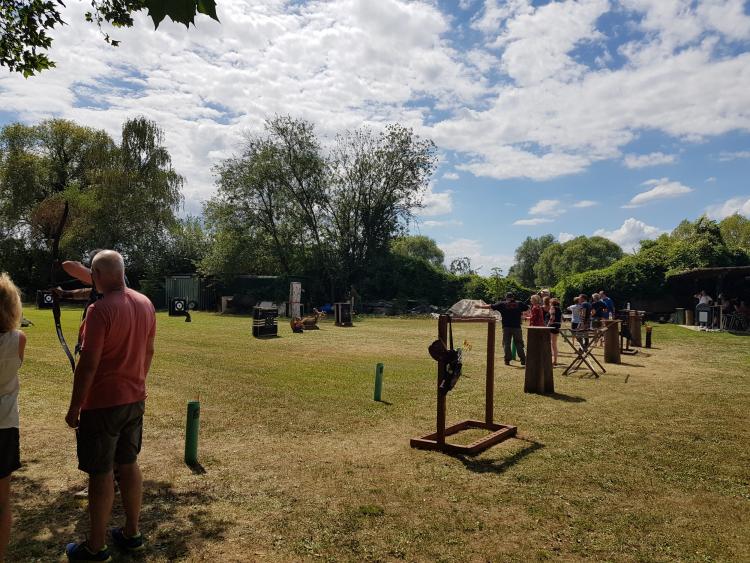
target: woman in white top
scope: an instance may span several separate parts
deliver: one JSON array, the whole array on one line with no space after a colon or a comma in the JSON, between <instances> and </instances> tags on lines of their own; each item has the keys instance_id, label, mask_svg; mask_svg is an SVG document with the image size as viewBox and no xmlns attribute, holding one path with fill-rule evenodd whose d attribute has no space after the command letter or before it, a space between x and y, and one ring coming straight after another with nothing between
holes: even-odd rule
<instances>
[{"instance_id":1,"label":"woman in white top","mask_svg":"<svg viewBox=\"0 0 750 563\"><path fill-rule=\"evenodd\" d=\"M7 274L1 272L0 277L0 563L5 562L5 553L9 540L12 520L10 502L10 475L21 466L20 461L18 397L19 387L18 371L22 363L26 341L25 334L18 330L22 316L22 309L19 291Z\"/></svg>"}]
</instances>

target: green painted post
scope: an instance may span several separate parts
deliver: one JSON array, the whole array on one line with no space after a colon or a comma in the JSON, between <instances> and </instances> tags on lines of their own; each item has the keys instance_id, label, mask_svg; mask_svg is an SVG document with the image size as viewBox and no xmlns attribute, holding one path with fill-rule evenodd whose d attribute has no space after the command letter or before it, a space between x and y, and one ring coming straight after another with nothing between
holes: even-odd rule
<instances>
[{"instance_id":1,"label":"green painted post","mask_svg":"<svg viewBox=\"0 0 750 563\"><path fill-rule=\"evenodd\" d=\"M200 414L200 404L198 400L188 401L187 408L186 433L185 440L185 463L190 466L197 465L198 461L198 442Z\"/></svg>"},{"instance_id":2,"label":"green painted post","mask_svg":"<svg viewBox=\"0 0 750 563\"><path fill-rule=\"evenodd\" d=\"M383 367L384 367L382 363L376 364L375 377L374 400L380 402L381 400L382 389L383 379Z\"/></svg>"},{"instance_id":3,"label":"green painted post","mask_svg":"<svg viewBox=\"0 0 750 563\"><path fill-rule=\"evenodd\" d=\"M512 360L515 361L517 360L517 352L515 338L513 338L512 341L511 346L511 350Z\"/></svg>"}]
</instances>

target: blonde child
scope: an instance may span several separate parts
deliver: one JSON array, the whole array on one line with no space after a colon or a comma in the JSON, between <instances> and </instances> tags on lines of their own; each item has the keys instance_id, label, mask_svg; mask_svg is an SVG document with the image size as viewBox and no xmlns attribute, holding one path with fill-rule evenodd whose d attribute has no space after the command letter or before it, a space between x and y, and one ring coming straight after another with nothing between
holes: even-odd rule
<instances>
[{"instance_id":1,"label":"blonde child","mask_svg":"<svg viewBox=\"0 0 750 563\"><path fill-rule=\"evenodd\" d=\"M24 333L18 330L22 315L22 309L19 291L7 274L1 272L0 277L0 563L5 562L5 554L10 536L12 520L10 501L10 486L11 474L21 466L20 461L18 397L19 387L18 371L23 360L26 341Z\"/></svg>"}]
</instances>

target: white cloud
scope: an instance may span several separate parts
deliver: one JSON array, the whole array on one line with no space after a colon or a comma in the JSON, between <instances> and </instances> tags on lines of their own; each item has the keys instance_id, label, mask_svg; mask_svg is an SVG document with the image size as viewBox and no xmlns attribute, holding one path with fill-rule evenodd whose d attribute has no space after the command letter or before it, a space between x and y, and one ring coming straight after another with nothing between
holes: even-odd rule
<instances>
[{"instance_id":1,"label":"white cloud","mask_svg":"<svg viewBox=\"0 0 750 563\"><path fill-rule=\"evenodd\" d=\"M425 220L422 224L426 227L434 228L435 227L458 226L462 226L463 222L459 220L443 220L445 221L437 220Z\"/></svg>"},{"instance_id":2,"label":"white cloud","mask_svg":"<svg viewBox=\"0 0 750 563\"><path fill-rule=\"evenodd\" d=\"M567 81L580 77L585 71L585 67L574 60L570 53L577 45L597 40L601 36L595 26L596 21L609 7L607 0L568 0L561 2L553 2L529 11L528 3L516 3L518 11L511 18L506 20L504 28L491 46L503 49L502 67L518 84L525 85L537 84L551 77Z\"/></svg>"},{"instance_id":3,"label":"white cloud","mask_svg":"<svg viewBox=\"0 0 750 563\"><path fill-rule=\"evenodd\" d=\"M445 254L445 264L448 266L453 259L463 257L470 257L473 269L481 268L480 273L483 275L489 275L493 267L501 267L506 274L508 269L514 262L514 255L508 255L490 254L486 253L481 242L477 240L460 238L444 243L438 243L438 245Z\"/></svg>"},{"instance_id":4,"label":"white cloud","mask_svg":"<svg viewBox=\"0 0 750 563\"><path fill-rule=\"evenodd\" d=\"M280 0L265 2L219 2L220 24L202 16L190 30L165 20L156 32L146 14L138 14L133 29L106 30L122 43L115 49L105 44L96 26L84 22L85 3L71 1L62 13L68 25L55 30L51 55L58 67L28 80L9 72L0 73L0 107L30 123L49 117L65 117L118 135L123 120L140 114L156 121L165 131L167 144L177 170L188 178L185 194L191 206L213 193L212 164L238 150L243 134L261 132L264 118L286 113L312 121L322 136L329 138L342 130L369 125L379 129L386 122L397 121L422 133L428 104L443 108L471 105L476 98L485 94L486 79L443 38L452 23L432 2L348 0L316 1L298 5ZM430 100L419 108L407 103L418 98Z\"/></svg>"},{"instance_id":5,"label":"white cloud","mask_svg":"<svg viewBox=\"0 0 750 563\"><path fill-rule=\"evenodd\" d=\"M523 226L535 226L541 224L548 223L552 222L552 219L537 217L538 218L523 219L515 221L512 225Z\"/></svg>"},{"instance_id":6,"label":"white cloud","mask_svg":"<svg viewBox=\"0 0 750 563\"><path fill-rule=\"evenodd\" d=\"M693 189L684 185L677 181L671 181L667 178L655 179L646 181L642 185L654 187L633 197L628 204L622 207L629 208L637 207L650 202L663 199L668 199L682 196L693 191Z\"/></svg>"},{"instance_id":7,"label":"white cloud","mask_svg":"<svg viewBox=\"0 0 750 563\"><path fill-rule=\"evenodd\" d=\"M553 217L565 213L565 209L561 207L561 203L560 200L543 199L539 201L530 208L529 213L532 215L539 215Z\"/></svg>"},{"instance_id":8,"label":"white cloud","mask_svg":"<svg viewBox=\"0 0 750 563\"><path fill-rule=\"evenodd\" d=\"M716 220L720 220L736 213L744 216L750 218L750 196L740 196L738 197L732 198L720 204L709 206L706 210L707 215L711 218Z\"/></svg>"},{"instance_id":9,"label":"white cloud","mask_svg":"<svg viewBox=\"0 0 750 563\"><path fill-rule=\"evenodd\" d=\"M582 200L573 204L573 207L578 208L586 208L595 206L599 204L598 202L591 200Z\"/></svg>"},{"instance_id":10,"label":"white cloud","mask_svg":"<svg viewBox=\"0 0 750 563\"><path fill-rule=\"evenodd\" d=\"M728 50L724 42L748 39L741 0L703 2L698 9L684 0L624 0L625 13L613 2L608 6L631 18L622 25L645 32L645 36L622 45L619 54L627 62L614 68L584 67L570 53L585 41L590 48L606 51L605 45L589 40L599 32L588 33L596 14L608 7L606 2L552 2L535 9L529 1L505 2L487 1L484 15L473 25L506 43L502 56L505 71L514 82L501 82L486 107L468 108L432 127L440 145L471 155L471 160L461 168L478 175L500 179L520 177L542 180L582 171L596 161L620 158L622 148L637 140L644 131L656 131L683 142L691 142L737 130L750 132L750 114L747 110L747 93L750 89L750 54L745 50ZM567 9L566 15L584 11L586 16L569 30L540 27L544 14ZM513 45L529 41L532 47L516 56L518 71L510 62ZM723 21L733 18L743 23L729 25ZM545 56L537 57L538 49L546 49ZM556 20L551 27L566 28Z\"/></svg>"},{"instance_id":11,"label":"white cloud","mask_svg":"<svg viewBox=\"0 0 750 563\"><path fill-rule=\"evenodd\" d=\"M747 93L750 89L750 51L727 48L727 42L750 40L750 19L741 0L618 0L566 0L537 6L530 0L486 0L480 15L471 22L482 39L463 52L464 40L452 39L461 24L432 0L333 0L245 2L229 0L218 5L221 24L200 16L192 29L165 21L155 33L146 15L138 14L133 29L106 30L122 44L115 50L104 43L97 28L82 21L86 3L70 2L62 14L69 24L54 31L55 42L51 55L58 67L31 79L0 72L0 108L29 122L58 115L104 129L116 136L123 121L138 114L156 120L163 129L176 169L187 177L187 205L194 207L213 192L212 164L236 151L244 133L259 133L265 117L289 113L312 121L324 137L348 128L398 121L435 140L442 151L455 151L463 162L454 168L480 176L544 180L581 172L597 161L621 158L622 151L648 130L688 143L732 131L750 131ZM604 38L596 23L607 10L628 18L621 26L645 34L622 45L614 59L607 46L628 33ZM595 51L599 62L587 66L579 48ZM461 0L463 7L479 6L479 1Z\"/></svg>"},{"instance_id":12,"label":"white cloud","mask_svg":"<svg viewBox=\"0 0 750 563\"><path fill-rule=\"evenodd\" d=\"M636 169L648 167L665 164L673 164L676 160L676 155L670 154L666 154L659 152L654 152L654 153L638 155L636 154L629 154L625 156L624 162L626 166L631 169Z\"/></svg>"},{"instance_id":13,"label":"white cloud","mask_svg":"<svg viewBox=\"0 0 750 563\"><path fill-rule=\"evenodd\" d=\"M447 180L454 181L459 179L459 175L457 173L453 172L447 172L443 174L442 178Z\"/></svg>"},{"instance_id":14,"label":"white cloud","mask_svg":"<svg viewBox=\"0 0 750 563\"><path fill-rule=\"evenodd\" d=\"M558 242L563 243L567 242L576 238L576 235L570 233L564 232L560 232L557 238Z\"/></svg>"},{"instance_id":15,"label":"white cloud","mask_svg":"<svg viewBox=\"0 0 750 563\"><path fill-rule=\"evenodd\" d=\"M448 190L440 192L434 192L432 184L422 193L422 208L418 210L417 215L424 217L430 217L448 214L453 208L452 191Z\"/></svg>"},{"instance_id":16,"label":"white cloud","mask_svg":"<svg viewBox=\"0 0 750 563\"><path fill-rule=\"evenodd\" d=\"M626 252L633 252L638 248L640 241L647 239L652 239L656 238L667 231L654 227L634 218L629 218L617 229L610 231L603 229L596 230L593 236L602 236L614 242L622 247Z\"/></svg>"},{"instance_id":17,"label":"white cloud","mask_svg":"<svg viewBox=\"0 0 750 563\"><path fill-rule=\"evenodd\" d=\"M714 183L718 180L716 178L712 176L713 177L709 177L704 181L707 183Z\"/></svg>"},{"instance_id":18,"label":"white cloud","mask_svg":"<svg viewBox=\"0 0 750 563\"><path fill-rule=\"evenodd\" d=\"M723 152L719 154L718 159L719 161L724 162L741 159L750 159L750 151L736 151L734 152Z\"/></svg>"}]
</instances>

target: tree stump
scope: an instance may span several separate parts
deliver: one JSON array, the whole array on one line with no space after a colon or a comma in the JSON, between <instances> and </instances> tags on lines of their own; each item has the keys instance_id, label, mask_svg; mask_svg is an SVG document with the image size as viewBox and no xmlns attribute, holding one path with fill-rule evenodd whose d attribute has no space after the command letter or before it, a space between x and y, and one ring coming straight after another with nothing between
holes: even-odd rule
<instances>
[{"instance_id":1,"label":"tree stump","mask_svg":"<svg viewBox=\"0 0 750 563\"><path fill-rule=\"evenodd\" d=\"M604 338L604 363L621 364L620 341L620 327L621 321L617 320L605 320L604 324L607 329Z\"/></svg>"},{"instance_id":2,"label":"tree stump","mask_svg":"<svg viewBox=\"0 0 750 563\"><path fill-rule=\"evenodd\" d=\"M631 345L635 347L642 347L641 322L641 316L639 312L631 310L629 314L629 327L631 334Z\"/></svg>"},{"instance_id":3,"label":"tree stump","mask_svg":"<svg viewBox=\"0 0 750 563\"><path fill-rule=\"evenodd\" d=\"M551 347L551 329L544 327L529 327L527 333L527 341L525 379L524 391L528 393L550 394L554 392L554 384Z\"/></svg>"}]
</instances>

